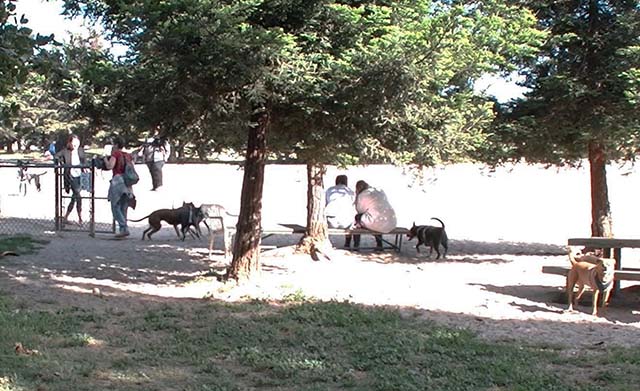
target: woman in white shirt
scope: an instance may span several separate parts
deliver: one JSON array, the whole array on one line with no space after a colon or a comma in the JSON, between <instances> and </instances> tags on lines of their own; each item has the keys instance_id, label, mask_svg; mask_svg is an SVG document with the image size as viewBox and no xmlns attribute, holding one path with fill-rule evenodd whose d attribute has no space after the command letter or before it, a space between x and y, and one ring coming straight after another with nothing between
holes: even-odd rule
<instances>
[{"instance_id":1,"label":"woman in white shirt","mask_svg":"<svg viewBox=\"0 0 640 391\"><path fill-rule=\"evenodd\" d=\"M73 192L64 219L64 224L68 223L68 218L75 205L78 215L78 224L82 226L82 198L80 193L81 187L81 181L82 167L68 167L71 166L77 166L84 165L86 162L84 151L81 145L78 135L70 134L64 148L59 151L55 156L61 164L65 165L63 172L63 181L65 192Z\"/></svg>"}]
</instances>

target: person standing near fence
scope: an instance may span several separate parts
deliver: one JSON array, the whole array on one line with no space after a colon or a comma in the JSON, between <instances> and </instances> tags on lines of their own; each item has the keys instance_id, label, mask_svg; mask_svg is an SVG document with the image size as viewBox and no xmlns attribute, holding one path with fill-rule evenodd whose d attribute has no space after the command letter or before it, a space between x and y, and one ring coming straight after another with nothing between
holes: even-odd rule
<instances>
[{"instance_id":1,"label":"person standing near fence","mask_svg":"<svg viewBox=\"0 0 640 391\"><path fill-rule=\"evenodd\" d=\"M119 239L130 235L127 223L127 213L130 201L134 199L132 186L126 186L124 178L126 160L132 161L131 155L123 151L124 145L124 140L120 137L116 137L113 141L111 155L105 158L105 165L107 170L112 170L113 176L110 182L108 193L108 199L111 205L112 214L114 219L118 225L118 231L115 236Z\"/></svg>"},{"instance_id":2,"label":"person standing near fence","mask_svg":"<svg viewBox=\"0 0 640 391\"><path fill-rule=\"evenodd\" d=\"M64 147L55 154L55 157L59 163L65 165L63 172L63 185L66 193L72 192L70 203L67 208L63 223L68 225L68 219L75 205L78 216L78 224L82 226L82 198L80 193L81 189L81 177L83 169L79 167L69 167L72 166L78 166L86 164L86 157L78 136L74 134L70 134Z\"/></svg>"}]
</instances>

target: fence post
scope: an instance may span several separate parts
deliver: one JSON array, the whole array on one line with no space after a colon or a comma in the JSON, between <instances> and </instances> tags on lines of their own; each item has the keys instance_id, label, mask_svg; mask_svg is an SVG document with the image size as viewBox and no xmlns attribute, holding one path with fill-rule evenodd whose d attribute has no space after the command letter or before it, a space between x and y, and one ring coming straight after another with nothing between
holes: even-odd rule
<instances>
[{"instance_id":1,"label":"fence post","mask_svg":"<svg viewBox=\"0 0 640 391\"><path fill-rule=\"evenodd\" d=\"M92 237L95 237L95 163L92 158L91 169L91 197L90 220L90 231L89 235Z\"/></svg>"},{"instance_id":2,"label":"fence post","mask_svg":"<svg viewBox=\"0 0 640 391\"><path fill-rule=\"evenodd\" d=\"M60 185L60 177L59 172L60 170L59 165L57 160L54 160L54 175L55 179L54 183L55 191L55 212L54 216L55 222L55 230L59 232L62 228L61 225L60 206L61 202Z\"/></svg>"}]
</instances>

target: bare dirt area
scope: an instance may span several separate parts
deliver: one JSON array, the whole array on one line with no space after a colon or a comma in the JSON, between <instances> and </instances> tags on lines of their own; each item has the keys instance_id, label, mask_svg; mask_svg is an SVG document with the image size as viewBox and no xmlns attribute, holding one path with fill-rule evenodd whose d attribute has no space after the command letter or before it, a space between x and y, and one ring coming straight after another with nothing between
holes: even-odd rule
<instances>
[{"instance_id":1,"label":"bare dirt area","mask_svg":"<svg viewBox=\"0 0 640 391\"><path fill-rule=\"evenodd\" d=\"M123 311L137 311L152 302L199 302L205 300L239 301L253 298L275 300L292 295L400 308L407 316L417 316L453 327L468 328L487 340L565 346L568 350L607 346L636 346L640 344L640 296L632 286L623 285L623 292L599 318L591 316L588 295L576 313L565 313L564 277L541 273L542 265L568 265L564 244L569 236L584 236L588 226L588 184L583 171L560 172L524 167L486 175L474 168L458 166L430 173L432 179L421 184L407 179L400 185L390 179L389 197L398 205L399 225L409 226L414 218L425 224L430 216L439 216L449 225L450 251L446 259L436 260L414 250L415 242L405 242L401 253L350 252L340 249L341 237L331 238L336 247L331 260L314 262L306 255L293 254L292 247L300 235L283 235L265 239L263 243L269 247L261 254L262 274L250 283L237 287L228 287L215 277L223 273L228 263L219 250L208 260L206 240L178 240L172 228L164 227L152 241L140 241L144 222L134 227L132 236L124 240L114 240L107 234L93 239L84 233L66 232L48 235L48 243L37 253L2 259L0 263L0 289L28 306L55 308L69 306L92 308L118 308ZM273 167L265 188L265 223L304 222L304 169L295 165L289 174ZM228 175L228 181L217 178L215 183L231 186L225 193L205 186L215 197L188 191L181 185L172 192L170 184L158 194L138 190L139 208L132 215L140 218L159 205L169 207L183 201L224 203L234 210L241 171L225 169L218 175ZM612 203L622 236L633 237L633 217L638 211L627 185L636 186L630 179L638 176L619 173L611 182ZM174 167L169 164L165 181L169 184L181 181L183 170L195 170L198 176L206 175L201 167ZM363 178L374 184L376 176L359 168L348 172L353 181ZM380 168L378 178L395 178L403 176L397 169ZM579 182L585 194L561 191L564 185L575 188ZM637 260L625 254L626 266L634 266ZM294 199L282 197L282 188L296 195ZM326 180L331 181L336 171L330 171ZM216 248L220 248L222 238L216 238ZM629 194L628 200L618 193Z\"/></svg>"}]
</instances>

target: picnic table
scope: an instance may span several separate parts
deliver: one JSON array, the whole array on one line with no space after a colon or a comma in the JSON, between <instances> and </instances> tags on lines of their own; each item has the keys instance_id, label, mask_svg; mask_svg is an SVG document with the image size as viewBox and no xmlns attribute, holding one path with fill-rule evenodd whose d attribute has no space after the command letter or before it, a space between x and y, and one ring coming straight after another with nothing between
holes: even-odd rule
<instances>
[{"instance_id":1,"label":"picnic table","mask_svg":"<svg viewBox=\"0 0 640 391\"><path fill-rule=\"evenodd\" d=\"M589 238L568 238L568 246L585 246L585 247L602 249L605 258L609 258L613 256L615 260L614 285L614 294L620 293L620 281L625 280L640 281L640 269L636 268L622 268L622 248L640 248L640 239L607 238L601 237L591 237ZM542 273L557 274L566 276L570 268L569 266L543 266Z\"/></svg>"},{"instance_id":2,"label":"picnic table","mask_svg":"<svg viewBox=\"0 0 640 391\"><path fill-rule=\"evenodd\" d=\"M328 228L328 236L337 236L354 235L358 234L363 235L382 235L383 245L383 249L392 249L398 252L401 252L403 236L409 234L409 229L402 227L395 227L392 231L383 234L363 228L348 229ZM262 239L278 234L304 234L306 231L306 227L299 224L287 224L278 224L272 227L263 228L262 233ZM390 235L394 236L393 241L386 240L383 235ZM370 249L366 247L360 247L360 249Z\"/></svg>"}]
</instances>

